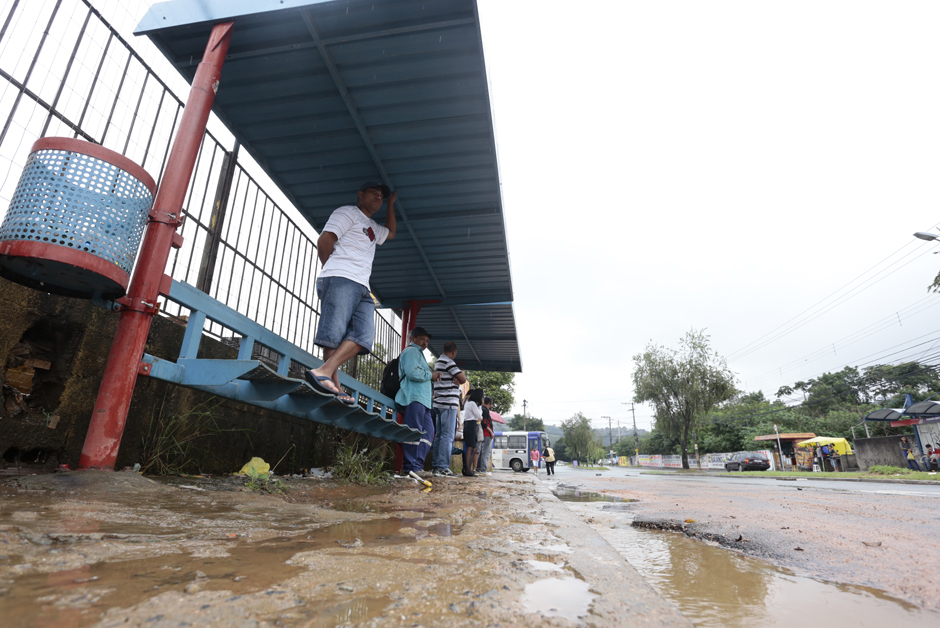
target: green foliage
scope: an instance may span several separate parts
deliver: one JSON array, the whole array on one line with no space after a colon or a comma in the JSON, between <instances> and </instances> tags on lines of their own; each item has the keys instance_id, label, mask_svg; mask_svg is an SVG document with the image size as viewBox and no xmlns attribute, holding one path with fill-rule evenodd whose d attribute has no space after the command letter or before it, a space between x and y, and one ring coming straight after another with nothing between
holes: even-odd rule
<instances>
[{"instance_id":1,"label":"green foliage","mask_svg":"<svg viewBox=\"0 0 940 628\"><path fill-rule=\"evenodd\" d=\"M381 386L382 374L386 365L386 359L388 352L382 343L375 341L371 354L358 356L355 360L351 360L345 363L340 369L369 386L377 390Z\"/></svg>"},{"instance_id":2,"label":"green foliage","mask_svg":"<svg viewBox=\"0 0 940 628\"><path fill-rule=\"evenodd\" d=\"M195 406L186 413L170 413L167 408L167 399L165 395L159 408L152 411L150 419L142 438L142 457L139 470L143 473L158 475L173 475L187 472L200 471L207 452L206 448L198 446L198 441L203 438L216 436L226 432L247 431L236 429L223 429L217 423L214 413L220 402L213 397Z\"/></svg>"},{"instance_id":3,"label":"green foliage","mask_svg":"<svg viewBox=\"0 0 940 628\"><path fill-rule=\"evenodd\" d=\"M255 492L273 494L282 494L286 493L286 488L278 478L274 478L270 473L258 473L253 469L249 469L248 473L249 479L245 485L250 491Z\"/></svg>"},{"instance_id":4,"label":"green foliage","mask_svg":"<svg viewBox=\"0 0 940 628\"><path fill-rule=\"evenodd\" d=\"M802 408L811 415L822 416L833 410L865 404L876 404L880 407L894 407L902 405L905 393L910 393L915 401L922 400L940 391L940 376L927 365L914 361L895 365L875 365L859 371L857 367L846 366L843 370L833 373L825 373L816 378L797 382L792 386L782 386L775 395L778 399L791 396L800 391L803 397Z\"/></svg>"},{"instance_id":5,"label":"green foliage","mask_svg":"<svg viewBox=\"0 0 940 628\"><path fill-rule=\"evenodd\" d=\"M508 413L515 403L514 392L514 373L474 371L466 371L465 373L471 389L482 389L485 395L491 397L493 402L492 409L501 415Z\"/></svg>"},{"instance_id":6,"label":"green foliage","mask_svg":"<svg viewBox=\"0 0 940 628\"><path fill-rule=\"evenodd\" d=\"M908 475L915 472L909 468L904 468L882 465L876 465L869 468L869 473L879 475Z\"/></svg>"},{"instance_id":7,"label":"green foliage","mask_svg":"<svg viewBox=\"0 0 940 628\"><path fill-rule=\"evenodd\" d=\"M567 446L563 437L553 442L552 447L555 453L556 459L568 462L570 462L571 458L567 451Z\"/></svg>"},{"instance_id":8,"label":"green foliage","mask_svg":"<svg viewBox=\"0 0 940 628\"><path fill-rule=\"evenodd\" d=\"M589 458L592 448L595 444L593 432L589 419L580 412L560 424L564 434L564 440L566 448L566 454L572 459L585 460Z\"/></svg>"},{"instance_id":9,"label":"green foliage","mask_svg":"<svg viewBox=\"0 0 940 628\"><path fill-rule=\"evenodd\" d=\"M530 416L526 419L523 415L516 414L507 420L507 429L517 431L545 431L545 425L542 419Z\"/></svg>"},{"instance_id":10,"label":"green foliage","mask_svg":"<svg viewBox=\"0 0 940 628\"><path fill-rule=\"evenodd\" d=\"M370 451L366 448L358 449L358 439L351 442L342 445L337 449L335 461L331 471L334 478L347 480L353 483L371 485L381 485L388 484L391 480L391 476L385 469L385 456L381 449Z\"/></svg>"},{"instance_id":11,"label":"green foliage","mask_svg":"<svg viewBox=\"0 0 940 628\"><path fill-rule=\"evenodd\" d=\"M681 339L679 349L670 349L650 343L644 353L633 356L635 367L633 376L634 392L634 402L649 402L654 406L657 430L662 432L665 436L678 439L683 460L683 468L688 468L687 446L691 432L701 425L709 411L735 394L734 375L728 368L724 359L710 349L708 336L702 331L691 330Z\"/></svg>"}]
</instances>

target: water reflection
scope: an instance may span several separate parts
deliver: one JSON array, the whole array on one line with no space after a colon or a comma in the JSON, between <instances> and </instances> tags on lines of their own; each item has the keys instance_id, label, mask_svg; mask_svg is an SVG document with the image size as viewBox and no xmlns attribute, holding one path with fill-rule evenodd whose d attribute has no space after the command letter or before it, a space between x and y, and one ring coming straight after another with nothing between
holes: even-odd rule
<instances>
[{"instance_id":1,"label":"water reflection","mask_svg":"<svg viewBox=\"0 0 940 628\"><path fill-rule=\"evenodd\" d=\"M700 628L767 628L800 626L815 613L826 617L825 625L861 627L878 627L900 625L909 628L940 626L940 614L924 610L890 597L882 591L865 587L827 583L799 576L731 551L688 538L684 534L632 528L629 511L603 511L604 495L592 501L583 493L575 500L559 495L565 501L575 501L570 506L573 510L615 518L613 528L609 519L595 527L661 595L679 608L682 613Z\"/></svg>"}]
</instances>

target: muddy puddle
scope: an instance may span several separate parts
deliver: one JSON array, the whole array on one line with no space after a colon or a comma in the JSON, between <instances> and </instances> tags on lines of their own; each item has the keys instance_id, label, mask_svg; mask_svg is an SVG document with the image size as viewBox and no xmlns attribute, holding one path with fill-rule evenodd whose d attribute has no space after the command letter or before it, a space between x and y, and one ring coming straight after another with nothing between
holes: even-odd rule
<instances>
[{"instance_id":1,"label":"muddy puddle","mask_svg":"<svg viewBox=\"0 0 940 628\"><path fill-rule=\"evenodd\" d=\"M290 564L295 555L323 550L330 554L354 551L360 556L419 541L458 535L463 527L435 517L433 509L411 510L366 501L377 491L333 486L333 492L311 489L308 500L318 503L321 496L332 500L329 513L271 499L261 503L253 496L171 489L169 493L159 488L149 497L108 494L80 497L65 491L19 489L0 486L0 625L4 628L64 627L79 628L97 623L108 608L126 608L168 592L229 592L232 600L269 590L307 570L306 566ZM335 599L324 593L323 604L296 618L313 627L353 623L372 616L389 603L388 597ZM335 510L357 513L352 520L340 519ZM402 557L401 562L428 564L430 560ZM336 591L338 598L349 597L341 588Z\"/></svg>"},{"instance_id":2,"label":"muddy puddle","mask_svg":"<svg viewBox=\"0 0 940 628\"><path fill-rule=\"evenodd\" d=\"M729 550L691 539L680 533L633 528L628 504L623 499L567 488L556 491L558 497L576 511L596 518L595 529L624 556L649 583L698 627L708 628L781 627L816 623L823 616L822 624L859 627L877 627L901 625L907 628L940 626L940 613L926 611L891 597L876 589L824 582L797 575Z\"/></svg>"}]
</instances>

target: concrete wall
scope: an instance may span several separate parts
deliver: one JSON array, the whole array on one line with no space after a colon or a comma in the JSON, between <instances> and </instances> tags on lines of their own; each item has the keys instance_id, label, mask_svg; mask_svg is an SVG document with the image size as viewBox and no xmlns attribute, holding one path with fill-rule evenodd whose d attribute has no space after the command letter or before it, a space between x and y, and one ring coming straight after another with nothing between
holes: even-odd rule
<instances>
[{"instance_id":1,"label":"concrete wall","mask_svg":"<svg viewBox=\"0 0 940 628\"><path fill-rule=\"evenodd\" d=\"M880 465L908 468L907 462L902 455L900 445L901 435L862 439L853 440L853 446L860 471L868 471L871 466ZM908 435L908 440L913 441L913 435Z\"/></svg>"},{"instance_id":2,"label":"concrete wall","mask_svg":"<svg viewBox=\"0 0 940 628\"><path fill-rule=\"evenodd\" d=\"M0 467L54 468L61 464L77 465L119 316L94 306L88 301L49 295L0 279L0 379L3 401L0 411ZM203 410L211 410L211 424L204 428L206 435L196 439L188 470L210 473L230 473L237 470L253 456L260 456L273 465L283 457L278 473L331 464L336 445L351 434L338 429L144 377L138 378L117 462L118 469L144 461L147 452L144 443L148 430L162 418L164 424L197 419ZM165 318L155 317L145 351L159 357L176 360L185 328ZM235 358L236 350L204 337L199 357ZM20 392L11 386L16 377L29 379L31 370L32 384L27 388L20 382Z\"/></svg>"}]
</instances>

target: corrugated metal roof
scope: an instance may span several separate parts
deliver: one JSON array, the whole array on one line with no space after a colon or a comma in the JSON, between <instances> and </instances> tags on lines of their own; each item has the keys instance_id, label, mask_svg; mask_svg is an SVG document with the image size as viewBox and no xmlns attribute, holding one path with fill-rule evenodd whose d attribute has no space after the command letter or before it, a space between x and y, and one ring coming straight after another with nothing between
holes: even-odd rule
<instances>
[{"instance_id":1,"label":"corrugated metal roof","mask_svg":"<svg viewBox=\"0 0 940 628\"><path fill-rule=\"evenodd\" d=\"M475 0L175 0L153 6L135 33L147 35L190 82L214 24L235 18L235 26L214 109L313 226L319 231L335 207L355 202L357 188L367 179L383 179L398 193L398 236L378 249L371 286L385 307L399 308L410 299L441 301L424 309L417 320L438 339L451 339L464 346L468 369L521 371L521 364L512 307L513 294L491 111ZM383 223L385 210L373 217Z\"/></svg>"}]
</instances>

